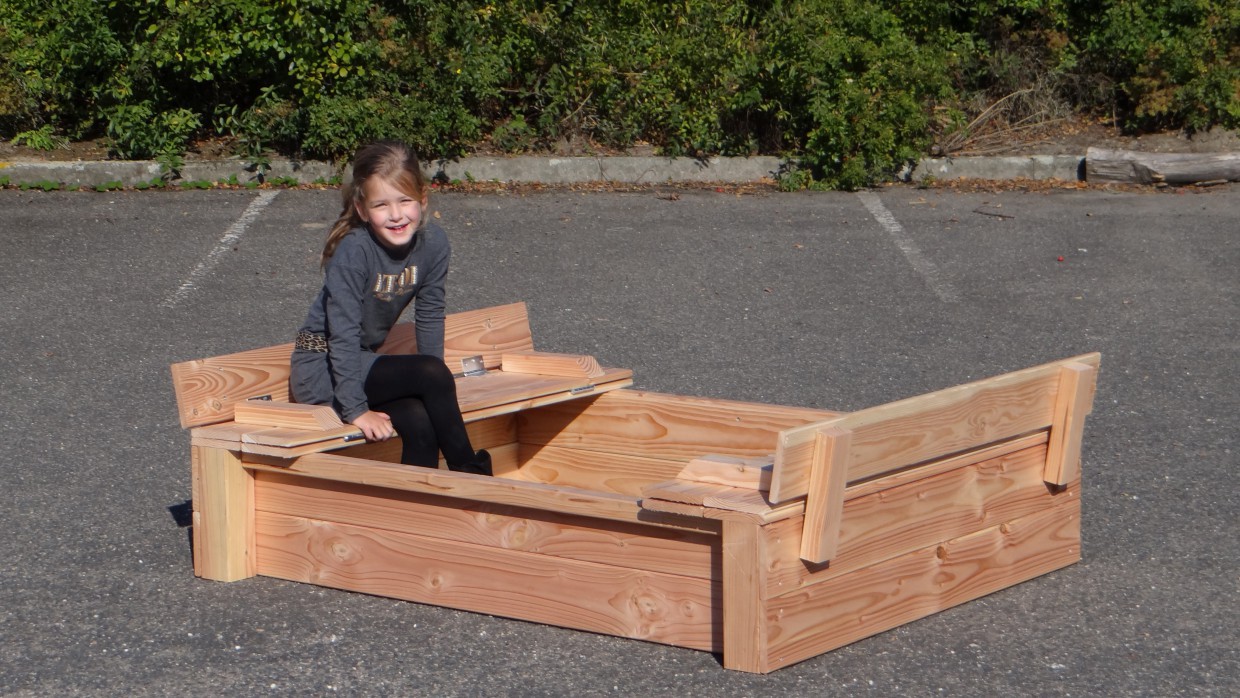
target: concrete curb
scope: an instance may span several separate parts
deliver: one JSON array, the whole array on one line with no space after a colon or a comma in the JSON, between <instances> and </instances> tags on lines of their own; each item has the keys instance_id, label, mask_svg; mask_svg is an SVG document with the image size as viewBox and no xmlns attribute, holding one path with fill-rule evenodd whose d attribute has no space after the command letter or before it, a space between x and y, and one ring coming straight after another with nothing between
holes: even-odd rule
<instances>
[{"instance_id":1,"label":"concrete curb","mask_svg":"<svg viewBox=\"0 0 1240 698\"><path fill-rule=\"evenodd\" d=\"M921 161L905 176L905 181L920 181L929 177L937 180L966 179L997 180L1026 179L1037 180L1056 179L1068 181L1083 181L1085 177L1085 157L1077 155L1031 155L1027 156L935 158L929 158Z\"/></svg>"},{"instance_id":2,"label":"concrete curb","mask_svg":"<svg viewBox=\"0 0 1240 698\"><path fill-rule=\"evenodd\" d=\"M721 158L704 159L651 157L553 157L519 156L508 158L473 157L427 163L425 169L428 177L462 181L557 184L612 182L631 184L719 183L738 184L773 181L787 162L777 157ZM1064 155L1037 155L1006 157L927 158L900 174L903 181L948 180L957 178L1007 180L1016 178L1078 180L1084 178L1084 156ZM91 188L119 185L130 187L151 182L160 176L160 165L152 161L83 161L69 162L30 160L0 161L0 180L16 185L50 182L66 187ZM259 177L246 160L238 159L187 162L180 169L180 182L256 182ZM292 178L301 183L329 182L340 173L328 162L272 159L266 178Z\"/></svg>"}]
</instances>

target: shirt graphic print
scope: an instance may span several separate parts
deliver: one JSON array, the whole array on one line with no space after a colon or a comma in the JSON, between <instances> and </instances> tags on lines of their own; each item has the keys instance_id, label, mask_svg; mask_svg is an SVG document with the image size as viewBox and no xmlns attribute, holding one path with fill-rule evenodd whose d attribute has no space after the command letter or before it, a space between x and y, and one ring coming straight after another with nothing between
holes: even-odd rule
<instances>
[{"instance_id":1,"label":"shirt graphic print","mask_svg":"<svg viewBox=\"0 0 1240 698\"><path fill-rule=\"evenodd\" d=\"M389 302L398 297L406 295L416 288L418 270L416 265L411 265L398 274L391 274L377 273L372 290L374 297L382 301Z\"/></svg>"}]
</instances>

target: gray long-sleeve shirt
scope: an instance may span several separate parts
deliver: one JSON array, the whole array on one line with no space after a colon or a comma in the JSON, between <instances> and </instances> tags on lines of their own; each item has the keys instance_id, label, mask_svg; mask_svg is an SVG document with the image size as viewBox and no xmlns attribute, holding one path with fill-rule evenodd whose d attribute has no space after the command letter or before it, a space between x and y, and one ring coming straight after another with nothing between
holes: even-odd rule
<instances>
[{"instance_id":1,"label":"gray long-sleeve shirt","mask_svg":"<svg viewBox=\"0 0 1240 698\"><path fill-rule=\"evenodd\" d=\"M341 241L326 268L322 290L312 304L300 331L327 337L328 352L293 351L290 385L294 401L309 404L331 404L347 423L369 410L363 383L378 354L374 353L410 302L414 302L415 336L419 352L443 358L445 302L444 288L451 248L443 229L428 221L401 255L385 248L366 227L353 228Z\"/></svg>"}]
</instances>

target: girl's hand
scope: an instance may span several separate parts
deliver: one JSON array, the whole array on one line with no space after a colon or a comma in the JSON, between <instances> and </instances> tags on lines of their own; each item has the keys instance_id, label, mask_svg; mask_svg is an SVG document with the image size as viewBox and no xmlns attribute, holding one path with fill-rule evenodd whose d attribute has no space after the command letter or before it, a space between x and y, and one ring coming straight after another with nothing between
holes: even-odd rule
<instances>
[{"instance_id":1,"label":"girl's hand","mask_svg":"<svg viewBox=\"0 0 1240 698\"><path fill-rule=\"evenodd\" d=\"M367 411L353 420L352 424L360 428L369 441L385 441L396 435L388 414L374 411Z\"/></svg>"}]
</instances>

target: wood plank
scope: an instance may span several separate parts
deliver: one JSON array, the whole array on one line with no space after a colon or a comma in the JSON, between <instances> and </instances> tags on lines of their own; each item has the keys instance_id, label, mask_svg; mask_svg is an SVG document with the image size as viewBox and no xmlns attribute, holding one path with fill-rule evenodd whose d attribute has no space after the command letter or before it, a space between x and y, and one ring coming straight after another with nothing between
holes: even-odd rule
<instances>
[{"instance_id":1,"label":"wood plank","mask_svg":"<svg viewBox=\"0 0 1240 698\"><path fill-rule=\"evenodd\" d=\"M1101 357L1095 353L1010 373L855 412L818 423L783 431L779 436L771 488L771 501L780 502L805 495L808 490L815 434L819 428L834 427L851 431L849 483L889 471L1050 427L1062 366L1073 362L1097 367Z\"/></svg>"},{"instance_id":2,"label":"wood plank","mask_svg":"<svg viewBox=\"0 0 1240 698\"><path fill-rule=\"evenodd\" d=\"M240 443L236 441L230 441L211 439L200 437L191 437L191 446L236 451L240 451Z\"/></svg>"},{"instance_id":3,"label":"wood plank","mask_svg":"<svg viewBox=\"0 0 1240 698\"><path fill-rule=\"evenodd\" d=\"M466 422L466 429L472 445L475 449L486 449L517 442L516 420L514 415L507 414L494 417Z\"/></svg>"},{"instance_id":4,"label":"wood plank","mask_svg":"<svg viewBox=\"0 0 1240 698\"><path fill-rule=\"evenodd\" d=\"M400 438L396 437L382 442L368 442L364 441L355 443L335 451L340 455L356 458L391 463L395 464L400 462L402 443Z\"/></svg>"},{"instance_id":5,"label":"wood plank","mask_svg":"<svg viewBox=\"0 0 1240 698\"><path fill-rule=\"evenodd\" d=\"M668 501L705 507L754 514L757 518L749 519L761 521L772 508L764 493L758 490L691 481L672 480L650 485L643 490L642 507L649 508L658 506L655 502Z\"/></svg>"},{"instance_id":6,"label":"wood plank","mask_svg":"<svg viewBox=\"0 0 1240 698\"><path fill-rule=\"evenodd\" d=\"M510 374L496 371L480 376L465 376L457 379L458 401L466 421L522 411L548 404L581 399L632 385L632 371L627 369L605 368L602 377L594 379L555 377L540 377L529 374Z\"/></svg>"},{"instance_id":7,"label":"wood plank","mask_svg":"<svg viewBox=\"0 0 1240 698\"><path fill-rule=\"evenodd\" d=\"M186 428L233 420L235 405L240 401L266 396L277 402L289 402L288 379L292 342L275 346L172 364L171 371L181 425ZM445 361L451 366L458 366L463 357L482 354L488 368L498 368L503 351L532 350L533 346L525 303L507 305L449 314L445 320ZM413 324L399 323L394 326L380 353L416 353Z\"/></svg>"},{"instance_id":8,"label":"wood plank","mask_svg":"<svg viewBox=\"0 0 1240 698\"><path fill-rule=\"evenodd\" d=\"M1048 440L1048 431L1040 431L1032 434L1003 441L978 449L904 469L887 473L879 477L849 484L845 491L845 499L849 500L888 490L901 485L917 481L966 466L973 465L1023 451L1030 448L1047 444Z\"/></svg>"},{"instance_id":9,"label":"wood plank","mask_svg":"<svg viewBox=\"0 0 1240 698\"><path fill-rule=\"evenodd\" d=\"M579 399L583 379L532 376L527 374L507 375L493 371L483 376L457 378L458 395L463 417L467 424L551 403ZM351 425L343 425L334 428L321 430L263 427L246 429L241 434L242 450L251 453L292 458L314 453L338 450L363 442L361 430ZM584 384L590 395L631 386L631 372L626 369L607 369L604 377L609 381L598 385ZM311 407L329 409L325 406L289 405L293 407Z\"/></svg>"},{"instance_id":10,"label":"wood plank","mask_svg":"<svg viewBox=\"0 0 1240 698\"><path fill-rule=\"evenodd\" d=\"M345 425L331 406L279 402L272 400L247 400L234 404L234 423L260 425L285 429L304 430L326 430L337 429Z\"/></svg>"},{"instance_id":11,"label":"wood plank","mask_svg":"<svg viewBox=\"0 0 1240 698\"><path fill-rule=\"evenodd\" d=\"M641 500L642 507L645 512L659 512L697 518L707 521L736 521L759 525L764 525L783 520L803 516L804 504L802 500L771 506L758 491L734 488L735 500L725 502L723 498L710 498L711 505L685 503L653 498ZM797 531L798 541L801 529L798 521Z\"/></svg>"},{"instance_id":12,"label":"wood plank","mask_svg":"<svg viewBox=\"0 0 1240 698\"><path fill-rule=\"evenodd\" d=\"M692 460L677 474L675 479L694 481L765 491L769 491L774 454L758 458L743 458L718 454L709 454Z\"/></svg>"},{"instance_id":13,"label":"wood plank","mask_svg":"<svg viewBox=\"0 0 1240 698\"><path fill-rule=\"evenodd\" d=\"M191 469L194 573L199 577L226 582L237 581L255 575L254 538L254 490L253 477L242 465L237 453L228 450L191 447Z\"/></svg>"},{"instance_id":14,"label":"wood plank","mask_svg":"<svg viewBox=\"0 0 1240 698\"><path fill-rule=\"evenodd\" d=\"M261 512L257 515L259 574L318 585L708 651L720 650L720 621L714 608L719 586L707 580L655 573L395 532Z\"/></svg>"},{"instance_id":15,"label":"wood plank","mask_svg":"<svg viewBox=\"0 0 1240 698\"><path fill-rule=\"evenodd\" d=\"M621 390L590 398L545 407L519 415L518 428L522 442L628 455L688 461L706 454L718 454L745 457L764 457L774 452L779 431L838 415L830 411L680 396L633 390Z\"/></svg>"},{"instance_id":16,"label":"wood plank","mask_svg":"<svg viewBox=\"0 0 1240 698\"><path fill-rule=\"evenodd\" d=\"M269 449L245 448L246 452L290 457L338 449L345 451L342 455L396 463L400 462L401 442L397 437L384 442L349 441L341 437L360 435L361 431L349 425L327 432L308 432L297 430L256 429L255 427L228 422L218 425L195 428L193 434L222 435L237 431L240 442L281 447ZM516 438L516 421L512 414L466 421L466 430L475 449L489 449L514 442ZM317 442L321 447L293 451L283 450ZM515 461L509 465L515 467Z\"/></svg>"},{"instance_id":17,"label":"wood plank","mask_svg":"<svg viewBox=\"0 0 1240 698\"><path fill-rule=\"evenodd\" d=\"M231 421L197 427L190 428L191 439L204 439L214 441L222 441L231 442L234 446L234 450L238 449L242 439L245 434L256 431L264 431L266 427L243 424L239 424Z\"/></svg>"},{"instance_id":18,"label":"wood plank","mask_svg":"<svg viewBox=\"0 0 1240 698\"><path fill-rule=\"evenodd\" d=\"M289 359L294 345L289 343L265 348L173 364L171 370L181 426L185 428L232 420L234 406L237 402L268 395L272 400L288 402Z\"/></svg>"},{"instance_id":19,"label":"wood plank","mask_svg":"<svg viewBox=\"0 0 1240 698\"><path fill-rule=\"evenodd\" d=\"M318 452L289 461L257 454L243 454L246 468L294 473L322 479L403 490L496 504L502 504L609 520L652 523L641 518L641 509L638 498L514 480L371 461ZM688 520L682 525L670 519L652 524L680 528L699 529L700 525Z\"/></svg>"},{"instance_id":20,"label":"wood plank","mask_svg":"<svg viewBox=\"0 0 1240 698\"><path fill-rule=\"evenodd\" d=\"M465 423L472 446L476 449L492 449L495 475L502 475L517 468L517 451L511 448L511 454L498 450L515 443L517 437L515 416L509 414ZM400 463L402 442L398 437L381 442L360 442L349 445L337 452L341 455L357 458L394 463ZM210 429L213 427L204 427L200 429Z\"/></svg>"},{"instance_id":21,"label":"wood plank","mask_svg":"<svg viewBox=\"0 0 1240 698\"><path fill-rule=\"evenodd\" d=\"M721 486L715 486L719 488L706 496L703 502L705 506L717 509L724 509L737 512L748 512L760 517L763 522L769 522L774 509L765 493L758 490Z\"/></svg>"},{"instance_id":22,"label":"wood plank","mask_svg":"<svg viewBox=\"0 0 1240 698\"><path fill-rule=\"evenodd\" d=\"M763 562L766 558L765 540L756 524L726 520L723 525L722 556L722 570L723 660L725 668L756 673L765 673L769 670L767 661L768 627L765 617L764 593L767 587Z\"/></svg>"},{"instance_id":23,"label":"wood plank","mask_svg":"<svg viewBox=\"0 0 1240 698\"><path fill-rule=\"evenodd\" d=\"M288 459L300 457L306 455L342 449L358 443L365 443L361 432L350 425L325 438L326 432L315 432L315 440L305 444L285 446L243 442L241 446L241 452L248 454L257 454L275 456Z\"/></svg>"},{"instance_id":24,"label":"wood plank","mask_svg":"<svg viewBox=\"0 0 1240 698\"><path fill-rule=\"evenodd\" d=\"M594 452L584 452L578 449L522 444L519 456L521 466L515 476L526 481L639 497L645 486L672 478L682 465L680 461Z\"/></svg>"},{"instance_id":25,"label":"wood plank","mask_svg":"<svg viewBox=\"0 0 1240 698\"><path fill-rule=\"evenodd\" d=\"M691 504L706 506L706 499L711 495L716 493L722 486L705 483L688 481L670 480L646 486L642 493L643 500L650 499L659 499Z\"/></svg>"},{"instance_id":26,"label":"wood plank","mask_svg":"<svg viewBox=\"0 0 1240 698\"><path fill-rule=\"evenodd\" d=\"M350 424L343 424L333 428L319 429L282 428L278 427L249 431L243 434L241 440L244 451L246 445L252 444L288 448L339 440L345 443L364 441L364 436L360 429Z\"/></svg>"},{"instance_id":27,"label":"wood plank","mask_svg":"<svg viewBox=\"0 0 1240 698\"><path fill-rule=\"evenodd\" d=\"M484 365L489 369L499 368L504 351L530 350L534 348L526 304L519 302L510 304L448 314L445 319L445 361L453 372L461 372L461 359L478 355L484 356ZM414 323L397 323L392 329L378 353L386 354L417 354L415 327Z\"/></svg>"},{"instance_id":28,"label":"wood plank","mask_svg":"<svg viewBox=\"0 0 1240 698\"><path fill-rule=\"evenodd\" d=\"M808 562L822 564L834 557L838 547L846 481L850 464L848 459L851 441L851 431L835 428L826 428L817 433L799 557Z\"/></svg>"},{"instance_id":29,"label":"wood plank","mask_svg":"<svg viewBox=\"0 0 1240 698\"><path fill-rule=\"evenodd\" d=\"M264 472L256 473L256 510L493 547L704 579L718 578L714 566L718 560L711 547L719 537L713 533L667 529L625 522L602 521L514 507L467 502L432 495L318 480L280 473Z\"/></svg>"},{"instance_id":30,"label":"wood plank","mask_svg":"<svg viewBox=\"0 0 1240 698\"><path fill-rule=\"evenodd\" d=\"M767 562L774 595L827 580L935 544L1041 511L1079 497L1079 481L1060 491L1046 487L1040 474L1046 451L1043 445L878 491L855 498L846 498L843 508L838 548L829 565L807 564L798 559L803 522L795 518L775 523L769 527L771 558Z\"/></svg>"},{"instance_id":31,"label":"wood plank","mask_svg":"<svg viewBox=\"0 0 1240 698\"><path fill-rule=\"evenodd\" d=\"M768 671L786 666L1075 563L1080 559L1079 499L1072 498L1059 506L938 545L931 546L770 600L765 611L771 649Z\"/></svg>"},{"instance_id":32,"label":"wood plank","mask_svg":"<svg viewBox=\"0 0 1240 698\"><path fill-rule=\"evenodd\" d=\"M530 350L517 352L504 352L501 362L501 370L508 373L517 373L550 375L583 378L597 378L603 376L603 370L596 359L589 355L543 352Z\"/></svg>"},{"instance_id":33,"label":"wood plank","mask_svg":"<svg viewBox=\"0 0 1240 698\"><path fill-rule=\"evenodd\" d=\"M1096 367L1080 364L1068 364L1061 369L1059 389L1054 410L1054 417L1050 429L1045 478L1046 482L1063 486L1079 477L1082 441L1086 415L1092 411L1097 371Z\"/></svg>"},{"instance_id":34,"label":"wood plank","mask_svg":"<svg viewBox=\"0 0 1240 698\"><path fill-rule=\"evenodd\" d=\"M723 520L730 518L768 524L801 517L805 514L804 499L795 500L773 505L761 490L748 490L748 495L741 493L748 488L735 486L725 498L718 495L703 498L703 504L694 505L657 499L642 499L643 509ZM848 486L844 495L846 501L890 490L964 467L997 459L1047 443L1047 432L1039 432L964 454L921 465ZM782 554L800 571L807 567L796 559L800 553L790 547ZM788 534L788 541L800 541L802 524L797 520L794 533ZM626 466L616 465L613 470L624 471ZM709 510L703 505L708 502L716 509ZM1041 459L1043 451L1033 458ZM641 495L640 488L633 494Z\"/></svg>"}]
</instances>

